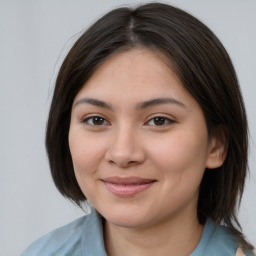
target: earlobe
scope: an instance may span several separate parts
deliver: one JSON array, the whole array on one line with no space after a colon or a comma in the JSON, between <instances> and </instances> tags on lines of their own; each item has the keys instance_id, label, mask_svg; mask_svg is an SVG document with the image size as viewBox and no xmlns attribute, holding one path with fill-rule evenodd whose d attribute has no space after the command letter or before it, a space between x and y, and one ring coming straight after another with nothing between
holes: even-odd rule
<instances>
[{"instance_id":1,"label":"earlobe","mask_svg":"<svg viewBox=\"0 0 256 256\"><path fill-rule=\"evenodd\" d=\"M209 152L206 163L206 168L210 169L214 169L222 166L226 158L227 152L227 141L225 137L226 136L219 136L219 138L212 138L209 149Z\"/></svg>"}]
</instances>

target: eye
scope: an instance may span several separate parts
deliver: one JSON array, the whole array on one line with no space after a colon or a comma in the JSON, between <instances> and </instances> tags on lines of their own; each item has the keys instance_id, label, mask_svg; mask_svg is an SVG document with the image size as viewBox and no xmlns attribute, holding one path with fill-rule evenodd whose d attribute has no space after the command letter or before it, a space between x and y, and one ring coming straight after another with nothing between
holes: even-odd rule
<instances>
[{"instance_id":1,"label":"eye","mask_svg":"<svg viewBox=\"0 0 256 256\"><path fill-rule=\"evenodd\" d=\"M83 123L93 126L100 126L109 125L109 122L105 119L99 116L92 116L87 118L86 118L82 120L82 124Z\"/></svg>"},{"instance_id":2,"label":"eye","mask_svg":"<svg viewBox=\"0 0 256 256\"><path fill-rule=\"evenodd\" d=\"M169 124L174 123L174 121L168 118L159 116L160 117L155 117L151 119L147 122L147 125L154 126L164 126Z\"/></svg>"}]
</instances>

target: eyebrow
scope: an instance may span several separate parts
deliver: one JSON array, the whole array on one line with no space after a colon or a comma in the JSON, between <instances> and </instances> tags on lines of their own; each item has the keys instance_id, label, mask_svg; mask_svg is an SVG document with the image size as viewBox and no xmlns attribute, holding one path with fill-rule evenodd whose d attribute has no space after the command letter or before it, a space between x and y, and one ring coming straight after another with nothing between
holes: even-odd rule
<instances>
[{"instance_id":1,"label":"eyebrow","mask_svg":"<svg viewBox=\"0 0 256 256\"><path fill-rule=\"evenodd\" d=\"M169 97L167 98L158 98L149 100L138 104L136 108L139 109L143 109L158 105L165 104L175 104L182 107L186 108L185 104L184 104L181 102L173 98L169 98Z\"/></svg>"},{"instance_id":2,"label":"eyebrow","mask_svg":"<svg viewBox=\"0 0 256 256\"><path fill-rule=\"evenodd\" d=\"M158 105L165 104L175 104L182 107L186 108L185 104L173 98L169 98L169 97L167 98L157 98L142 102L138 104L137 103L136 109L140 109L139 110L151 107ZM104 102L104 101L92 98L82 98L75 103L74 107L81 104L90 104L95 106L112 110L113 108L111 104L109 103Z\"/></svg>"},{"instance_id":3,"label":"eyebrow","mask_svg":"<svg viewBox=\"0 0 256 256\"><path fill-rule=\"evenodd\" d=\"M112 108L111 104L105 102L97 99L89 98L83 98L79 100L75 103L74 107L76 107L78 105L87 103L98 107L109 109L111 110Z\"/></svg>"}]
</instances>

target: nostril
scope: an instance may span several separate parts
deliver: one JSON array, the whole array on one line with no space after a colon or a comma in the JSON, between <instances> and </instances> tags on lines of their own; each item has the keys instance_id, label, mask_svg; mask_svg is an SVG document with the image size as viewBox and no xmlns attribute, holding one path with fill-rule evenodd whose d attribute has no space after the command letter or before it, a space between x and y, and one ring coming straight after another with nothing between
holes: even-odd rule
<instances>
[{"instance_id":1,"label":"nostril","mask_svg":"<svg viewBox=\"0 0 256 256\"><path fill-rule=\"evenodd\" d=\"M136 165L139 163L136 161L132 161L128 162L128 164L129 166Z\"/></svg>"},{"instance_id":2,"label":"nostril","mask_svg":"<svg viewBox=\"0 0 256 256\"><path fill-rule=\"evenodd\" d=\"M138 161L123 161L115 159L116 160L109 160L108 162L112 165L116 165L122 168L126 168L132 166L138 165L140 162Z\"/></svg>"}]
</instances>

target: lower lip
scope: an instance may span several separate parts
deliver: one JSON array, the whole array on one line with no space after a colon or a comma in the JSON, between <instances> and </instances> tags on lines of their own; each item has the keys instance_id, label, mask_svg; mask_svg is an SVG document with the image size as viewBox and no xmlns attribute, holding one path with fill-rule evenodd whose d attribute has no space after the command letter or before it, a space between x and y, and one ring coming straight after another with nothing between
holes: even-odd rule
<instances>
[{"instance_id":1,"label":"lower lip","mask_svg":"<svg viewBox=\"0 0 256 256\"><path fill-rule=\"evenodd\" d=\"M123 197L127 197L135 195L147 189L155 183L155 182L146 183L144 184L140 184L136 185L136 184L131 185L117 184L106 182L104 182L105 185L108 190L115 195Z\"/></svg>"}]
</instances>

